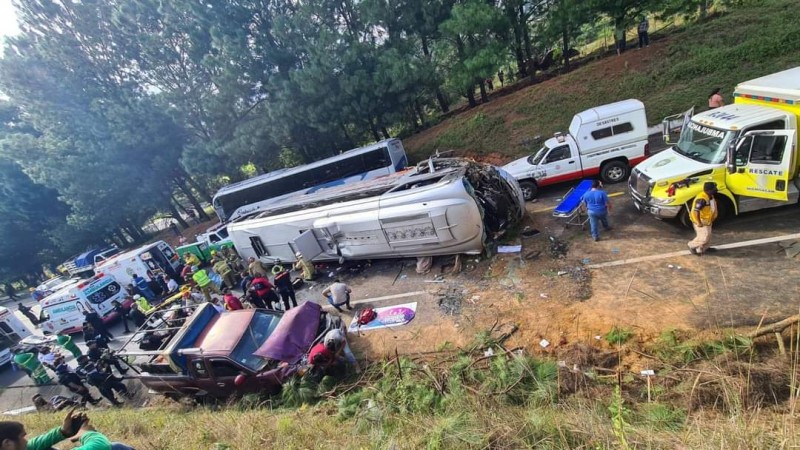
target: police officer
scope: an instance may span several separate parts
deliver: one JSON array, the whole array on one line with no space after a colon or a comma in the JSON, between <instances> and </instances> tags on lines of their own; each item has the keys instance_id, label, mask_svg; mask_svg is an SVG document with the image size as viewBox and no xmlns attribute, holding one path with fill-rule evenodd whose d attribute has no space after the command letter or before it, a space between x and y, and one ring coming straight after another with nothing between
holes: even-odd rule
<instances>
[{"instance_id":1,"label":"police officer","mask_svg":"<svg viewBox=\"0 0 800 450\"><path fill-rule=\"evenodd\" d=\"M87 355L91 361L95 363L99 366L108 368L110 372L110 365L113 365L121 375L127 373L128 369L122 367L120 363L119 357L110 353L108 347L102 348L96 340L91 340L86 342L88 348Z\"/></svg>"},{"instance_id":2,"label":"police officer","mask_svg":"<svg viewBox=\"0 0 800 450\"><path fill-rule=\"evenodd\" d=\"M83 403L89 403L95 406L101 400L93 398L89 390L83 383L80 377L76 373L71 370L67 364L63 363L56 367L55 371L58 378L58 383L66 387L73 393L80 395Z\"/></svg>"},{"instance_id":3,"label":"police officer","mask_svg":"<svg viewBox=\"0 0 800 450\"><path fill-rule=\"evenodd\" d=\"M129 398L133 396L119 378L113 376L110 372L103 370L96 364L90 361L88 356L82 355L77 359L78 365L76 372L79 376L87 381L87 383L97 388L103 397L109 400L115 406L120 406L124 404L115 397L114 391Z\"/></svg>"},{"instance_id":4,"label":"police officer","mask_svg":"<svg viewBox=\"0 0 800 450\"><path fill-rule=\"evenodd\" d=\"M691 253L699 256L708 251L714 251L709 246L712 234L712 225L718 214L718 210L715 195L717 192L717 185L713 182L705 182L703 188L703 192L699 193L693 201L692 207L689 214L694 229L696 233L696 237L687 244Z\"/></svg>"}]
</instances>

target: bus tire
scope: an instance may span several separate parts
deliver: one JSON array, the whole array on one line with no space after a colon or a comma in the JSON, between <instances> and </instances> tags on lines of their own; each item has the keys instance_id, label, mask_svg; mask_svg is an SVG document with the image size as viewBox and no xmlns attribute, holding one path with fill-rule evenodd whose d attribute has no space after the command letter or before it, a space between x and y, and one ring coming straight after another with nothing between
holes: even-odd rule
<instances>
[{"instance_id":1,"label":"bus tire","mask_svg":"<svg viewBox=\"0 0 800 450\"><path fill-rule=\"evenodd\" d=\"M531 181L520 181L519 184L521 190L525 201L530 201L536 198L538 194L538 186L535 182Z\"/></svg>"},{"instance_id":2,"label":"bus tire","mask_svg":"<svg viewBox=\"0 0 800 450\"><path fill-rule=\"evenodd\" d=\"M624 181L628 176L630 172L630 168L627 162L619 160L612 160L602 165L600 173L600 176L603 182L610 184L618 183Z\"/></svg>"}]
</instances>

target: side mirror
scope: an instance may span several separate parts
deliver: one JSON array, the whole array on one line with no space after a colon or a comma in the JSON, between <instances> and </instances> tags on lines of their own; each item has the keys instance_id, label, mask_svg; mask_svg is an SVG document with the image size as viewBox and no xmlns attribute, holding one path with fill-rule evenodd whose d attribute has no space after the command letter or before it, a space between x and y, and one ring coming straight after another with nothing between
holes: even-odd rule
<instances>
[{"instance_id":1,"label":"side mirror","mask_svg":"<svg viewBox=\"0 0 800 450\"><path fill-rule=\"evenodd\" d=\"M248 377L245 373L240 373L235 377L234 381L234 385L237 386L243 386L246 381Z\"/></svg>"},{"instance_id":2,"label":"side mirror","mask_svg":"<svg viewBox=\"0 0 800 450\"><path fill-rule=\"evenodd\" d=\"M726 164L727 172L730 174L736 173L737 167L735 157L737 146L737 142L735 141L730 143L727 149L726 160Z\"/></svg>"}]
</instances>

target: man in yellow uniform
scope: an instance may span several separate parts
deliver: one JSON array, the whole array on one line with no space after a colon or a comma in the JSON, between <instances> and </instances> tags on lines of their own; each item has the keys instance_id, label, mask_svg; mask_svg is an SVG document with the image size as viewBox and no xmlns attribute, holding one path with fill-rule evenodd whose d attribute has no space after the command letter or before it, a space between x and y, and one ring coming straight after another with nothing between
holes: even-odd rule
<instances>
[{"instance_id":1,"label":"man in yellow uniform","mask_svg":"<svg viewBox=\"0 0 800 450\"><path fill-rule=\"evenodd\" d=\"M707 251L712 250L709 246L712 234L712 225L718 214L717 203L714 196L717 192L717 185L713 182L706 182L703 188L703 192L699 193L693 201L690 216L696 235L695 239L689 242L688 246L691 253L700 256Z\"/></svg>"},{"instance_id":2,"label":"man in yellow uniform","mask_svg":"<svg viewBox=\"0 0 800 450\"><path fill-rule=\"evenodd\" d=\"M305 259L301 253L297 251L296 256L297 260L293 267L294 270L301 270L303 280L307 281L311 281L315 275L315 268L313 264Z\"/></svg>"},{"instance_id":3,"label":"man in yellow uniform","mask_svg":"<svg viewBox=\"0 0 800 450\"><path fill-rule=\"evenodd\" d=\"M199 266L201 263L198 257L194 254L190 252L188 252L184 254L184 260L186 265L191 266Z\"/></svg>"},{"instance_id":4,"label":"man in yellow uniform","mask_svg":"<svg viewBox=\"0 0 800 450\"><path fill-rule=\"evenodd\" d=\"M235 284L233 274L233 270L225 259L220 255L218 255L212 260L213 264L213 270L219 274L223 281L225 285L229 290L233 289Z\"/></svg>"}]
</instances>

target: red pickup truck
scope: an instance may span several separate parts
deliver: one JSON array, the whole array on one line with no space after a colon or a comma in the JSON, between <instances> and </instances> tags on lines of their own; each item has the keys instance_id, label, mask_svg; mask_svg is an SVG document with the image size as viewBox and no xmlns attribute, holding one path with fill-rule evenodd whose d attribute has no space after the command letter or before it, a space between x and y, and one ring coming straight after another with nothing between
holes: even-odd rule
<instances>
[{"instance_id":1,"label":"red pickup truck","mask_svg":"<svg viewBox=\"0 0 800 450\"><path fill-rule=\"evenodd\" d=\"M300 363L313 345L322 340L327 331L338 328L345 331L341 318L324 313L318 303L306 302L286 312L257 309L250 309L218 313L210 303L200 306L173 335L169 334L169 320L162 320L157 327L139 333L160 333L166 337L158 350L123 350L117 355L135 359L132 364L141 382L151 390L174 399L187 396L223 399L235 394L256 393L273 394L279 392L284 381L295 375Z\"/></svg>"}]
</instances>

